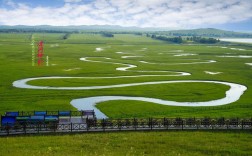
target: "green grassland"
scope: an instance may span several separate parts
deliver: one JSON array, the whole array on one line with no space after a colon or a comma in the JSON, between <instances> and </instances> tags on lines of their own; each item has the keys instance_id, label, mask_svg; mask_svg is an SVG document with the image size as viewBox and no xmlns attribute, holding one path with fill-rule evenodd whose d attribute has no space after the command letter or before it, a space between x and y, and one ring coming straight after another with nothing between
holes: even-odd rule
<instances>
[{"instance_id":1,"label":"green grassland","mask_svg":"<svg viewBox=\"0 0 252 156\"><path fill-rule=\"evenodd\" d=\"M158 156L163 155L172 156L187 155L191 156L208 155L252 155L252 135L247 132L208 132L198 131L195 132L191 131L171 131L169 132L131 132L109 133L95 133L85 134L63 135L41 136L8 137L4 138L0 138L0 155L47 155L51 156L58 155L63 155L98 156L102 155L109 156L116 156L123 155L130 156L135 155L144 156L153 155Z\"/></svg>"},{"instance_id":2,"label":"green grassland","mask_svg":"<svg viewBox=\"0 0 252 156\"><path fill-rule=\"evenodd\" d=\"M248 45L188 45L170 44L142 36L126 34L116 34L114 38L107 38L97 34L72 34L68 39L63 40L64 34L22 33L5 34L1 33L0 41L0 112L21 110L25 111L32 110L77 110L69 103L73 99L93 96L116 95L148 97L181 102L194 101L206 101L219 99L225 96L225 92L230 88L222 84L200 83L187 83L146 85L130 87L88 90L44 90L16 88L12 86L13 82L20 79L36 77L57 76L86 77L102 77L148 75L162 75L132 78L104 79L66 79L38 80L30 81L29 84L41 86L90 86L120 84L141 82L179 80L202 80L223 81L241 84L249 87L238 101L227 105L211 107L188 107L168 106L138 101L109 101L98 104L97 107L108 116L112 118L155 117L232 117L247 118L252 116L252 89L252 67L244 63L252 63L252 58L234 58L216 57L223 55L252 55L252 47ZM114 133L83 134L56 136L46 136L12 137L0 138L0 155L121 155L251 155L251 132L245 132L180 132L174 132ZM49 66L32 66L31 53L31 38L33 34L35 41L45 40L44 54L49 57ZM99 57L89 59L91 60L130 64L139 66L128 71L120 71L114 70L122 65L99 62L88 62L80 61L79 57ZM158 71L178 71L191 73L191 76L168 76L175 74L171 72L157 72ZM182 65L178 63L203 62L216 59L217 63L201 64L186 64ZM198 55L177 57L173 55L182 53L192 53ZM206 74L205 71L218 72L223 72L217 75ZM139 60L155 63L164 63L162 64L148 64L140 63ZM141 56L143 57L122 58L120 56ZM105 49L99 52L94 51L97 47ZM233 50L229 48L242 48L247 50ZM157 71L155 72L138 72L142 70L147 71ZM106 60L102 57L108 57L112 60ZM119 54L115 52L124 52L127 54ZM67 71L67 70L76 68L80 69ZM224 46L228 48L219 48Z\"/></svg>"},{"instance_id":3,"label":"green grassland","mask_svg":"<svg viewBox=\"0 0 252 156\"><path fill-rule=\"evenodd\" d=\"M48 76L96 77L130 76L139 75L161 75L159 76L135 77L128 78L106 79L62 79L40 80L29 81L29 84L44 86L94 86L156 81L179 80L209 80L224 81L242 84L247 86L248 90L244 93L239 101L228 105L213 107L187 107L165 106L156 106L156 104L144 102L134 101L134 105L131 105L131 112L120 114L122 108L126 107L132 102L126 101L110 101L97 105L104 113L111 117L117 118L126 117L166 117L189 116L206 117L204 116L217 117L225 116L232 117L247 117L252 115L250 110L252 98L250 88L252 84L251 79L252 73L251 66L245 65L247 63L252 62L252 58L232 58L216 57L230 53L229 55L252 55L251 47L244 45L237 46L219 45L210 46L206 45L185 45L169 44L143 36L124 34L116 34L114 38L107 38L97 34L72 34L68 39L63 40L63 34L42 34L36 33L34 34L0 34L1 84L1 99L0 112L19 110L44 110L67 109L76 110L69 104L72 99L92 96L113 95L136 96L158 98L168 100L186 102L196 102L213 100L224 97L227 86L218 84L198 83L189 83L145 85L131 87L89 90L44 90L22 89L12 87L12 82L16 80L33 77ZM41 40L45 41L44 53L49 56L50 66L36 67L38 66L31 66L31 35L34 36L35 41ZM125 66L119 64L103 63L106 62L133 64L139 66L128 71L117 71L116 68ZM175 74L172 72L157 72L160 71L181 71L193 74L189 76L168 76ZM204 62L215 59L217 63L201 64L186 64L182 65L177 63ZM96 57L88 59L102 62L87 62L78 60L81 57ZM191 53L197 55L189 56L173 56L182 53ZM221 74L215 75L207 74L203 71L222 72ZM155 113L140 111L143 105L147 108ZM148 64L140 63L139 60L155 63L163 63L161 64ZM243 48L247 51L232 50L229 48ZM121 58L121 56L140 56L142 57ZM99 52L94 51L98 47L105 49ZM138 113L134 113L134 109L140 109ZM142 70L145 71L156 71L154 72L138 72ZM106 60L102 57L112 58L110 60ZM125 54L119 54L115 52L125 52ZM222 46L227 46L228 48L219 48ZM147 114L145 116L136 114ZM156 107L165 107L158 109Z\"/></svg>"}]
</instances>

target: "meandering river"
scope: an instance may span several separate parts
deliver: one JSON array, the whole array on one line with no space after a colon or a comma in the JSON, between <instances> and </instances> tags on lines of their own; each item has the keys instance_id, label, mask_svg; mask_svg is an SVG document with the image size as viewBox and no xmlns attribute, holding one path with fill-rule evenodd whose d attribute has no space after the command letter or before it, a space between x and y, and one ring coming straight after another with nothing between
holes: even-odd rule
<instances>
[{"instance_id":1,"label":"meandering river","mask_svg":"<svg viewBox=\"0 0 252 156\"><path fill-rule=\"evenodd\" d=\"M148 74L150 75L143 75L121 76L99 77L61 77L57 76L47 77L25 78L27 79L18 80L13 82L13 86L18 88L35 89L61 90L86 90L101 89L116 88L136 86L150 85L159 84L182 83L208 83L223 84L231 87L226 93L226 96L220 99L210 101L200 102L179 102L166 100L162 99L158 99L147 97L142 97L120 96L101 96L89 97L71 100L71 104L79 110L87 110L94 109L97 118L107 118L107 116L94 106L98 103L106 101L117 100L133 100L149 102L157 104L176 106L189 106L193 107L200 106L216 106L228 104L237 101L247 88L246 86L238 84L228 82L216 81L190 80L168 81L156 81L135 83L117 84L112 85L94 86L88 86L68 87L60 86L62 87L48 86L37 86L26 84L30 81L34 80L57 79L107 79L128 78L149 76L186 76L191 75L190 73L177 71L178 72L172 71L134 71L137 72L174 73L172 74L155 75ZM101 63L107 63L120 65L124 66L116 68L116 70L123 71L129 71L129 69L138 67L136 65L120 63L110 62L97 61L91 60L87 57L79 59L82 61ZM180 64L193 64L210 63L214 63L217 61L211 60L205 62L179 63ZM106 60L111 60L111 58L102 58ZM141 61L141 63L147 63L152 64L152 63Z\"/></svg>"}]
</instances>

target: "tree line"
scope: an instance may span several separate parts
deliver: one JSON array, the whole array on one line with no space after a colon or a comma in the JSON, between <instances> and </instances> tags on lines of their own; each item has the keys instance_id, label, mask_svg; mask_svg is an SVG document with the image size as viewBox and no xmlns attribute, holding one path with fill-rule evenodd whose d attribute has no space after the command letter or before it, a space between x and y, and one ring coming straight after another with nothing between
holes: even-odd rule
<instances>
[{"instance_id":1,"label":"tree line","mask_svg":"<svg viewBox=\"0 0 252 156\"><path fill-rule=\"evenodd\" d=\"M70 37L71 33L67 33L61 38L64 40L68 39Z\"/></svg>"},{"instance_id":2,"label":"tree line","mask_svg":"<svg viewBox=\"0 0 252 156\"><path fill-rule=\"evenodd\" d=\"M182 43L183 41L182 37L181 36L177 37L170 37L162 36L158 36L154 34L150 35L150 34L145 35L148 37L152 37L150 38L155 39L165 41L176 43Z\"/></svg>"},{"instance_id":3,"label":"tree line","mask_svg":"<svg viewBox=\"0 0 252 156\"><path fill-rule=\"evenodd\" d=\"M181 36L175 37L170 37L152 34L153 35L149 34L146 34L147 37L152 37L150 38L155 39L169 42L178 43L178 44L188 41L192 41L197 43L208 44L213 44L219 42L221 41L219 39L211 38L207 38L195 36L191 37L186 37L184 40Z\"/></svg>"},{"instance_id":4,"label":"tree line","mask_svg":"<svg viewBox=\"0 0 252 156\"><path fill-rule=\"evenodd\" d=\"M214 44L215 43L220 42L220 40L219 39L211 38L207 38L194 36L192 37L187 37L186 40L188 41L192 41L200 43Z\"/></svg>"},{"instance_id":5,"label":"tree line","mask_svg":"<svg viewBox=\"0 0 252 156\"><path fill-rule=\"evenodd\" d=\"M103 37L114 37L114 35L112 33L108 32L100 32Z\"/></svg>"}]
</instances>

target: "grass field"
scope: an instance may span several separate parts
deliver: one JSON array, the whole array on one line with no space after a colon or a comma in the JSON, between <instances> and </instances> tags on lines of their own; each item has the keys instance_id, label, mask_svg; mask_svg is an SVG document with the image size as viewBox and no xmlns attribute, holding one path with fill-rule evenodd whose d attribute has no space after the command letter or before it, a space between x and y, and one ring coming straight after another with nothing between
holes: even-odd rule
<instances>
[{"instance_id":1,"label":"grass field","mask_svg":"<svg viewBox=\"0 0 252 156\"><path fill-rule=\"evenodd\" d=\"M238 131L221 132L221 131L216 132L200 131L171 131L169 132L131 132L109 133L99 133L81 134L67 135L37 136L14 137L0 138L1 147L0 148L1 152L0 155L76 155L87 156L114 155L112 156L124 155L128 156L135 155L139 155L143 156L148 155L153 155L157 156L164 155L172 156L187 155L191 156L206 155L252 155L252 137L251 133Z\"/></svg>"},{"instance_id":2,"label":"grass field","mask_svg":"<svg viewBox=\"0 0 252 156\"><path fill-rule=\"evenodd\" d=\"M31 66L31 47L30 42L31 34L0 34L1 82L1 99L0 112L19 110L43 110L68 109L75 110L70 104L71 99L93 96L112 95L118 95L142 97L149 97L184 102L196 102L214 100L224 97L227 86L219 84L208 84L204 83L190 84L162 84L137 86L131 87L90 90L37 90L16 88L12 87L12 83L16 80L33 77L48 76L96 77L130 76L143 75L150 75L152 76L111 79L66 79L34 80L27 83L40 86L99 86L144 82L175 80L208 80L232 82L244 85L248 87L248 89L237 102L228 105L213 107L193 107L157 106L154 104L136 101L131 102L125 101L110 101L97 105L103 112L111 117L119 118L124 117L150 117L165 117L189 116L206 117L204 116L217 117L225 116L232 117L247 117L252 115L250 110L252 98L250 89L252 72L251 66L244 64L252 62L252 58L232 58L218 57L216 56L230 55L234 56L245 55L250 56L252 52L251 47L244 45L238 46L220 45L211 46L205 45L183 45L169 44L141 36L119 34L112 38L103 37L98 34L73 34L66 40L61 39L64 34L33 34L36 41L44 39L45 43L44 53L49 56L49 62L50 66L36 67L38 66ZM112 63L132 64L138 66L127 71L121 71L115 70L116 68L126 66ZM191 73L191 76L168 76L175 74L171 71L177 71ZM125 113L118 113L128 105L131 105L129 114ZM216 63L180 64L181 63L205 62L215 59ZM88 62L78 60L82 57L89 57L90 60L99 62ZM218 72L223 72L215 75L206 74L205 71ZM155 113L141 111L142 105L145 105L144 109L148 109ZM97 47L103 48L102 52L95 52ZM179 54L196 54L185 56L173 56ZM138 61L145 61L156 64L145 64ZM136 57L121 58L122 56L140 56ZM238 48L247 50L235 50L230 48ZM140 112L135 113L133 111L140 108ZM90 43L89 41L97 41L97 43ZM109 60L104 59L104 57L112 58ZM165 107L159 109L155 107ZM115 52L124 52L123 54ZM227 48L220 48L226 46Z\"/></svg>"},{"instance_id":3,"label":"grass field","mask_svg":"<svg viewBox=\"0 0 252 156\"><path fill-rule=\"evenodd\" d=\"M32 110L77 110L69 104L72 99L94 96L113 95L119 95L139 97L149 97L167 100L186 102L190 101L197 102L215 100L224 97L229 87L221 84L199 83L192 84L188 83L147 85L130 87L86 90L46 90L16 88L11 85L16 80L35 77L58 76L85 77L103 77L149 75L151 76L112 79L64 79L38 80L30 81L29 84L41 86L91 86L160 81L179 80L206 80L230 82L244 85L248 88L238 101L227 105L211 107L184 107L159 105L152 103L136 101L108 101L98 104L97 107L108 116L112 118L155 117L230 117L248 118L252 116L252 89L252 67L244 63L252 63L252 58L224 57L217 56L237 56L241 55L252 56L252 46L243 44L235 45L182 45L170 44L142 36L123 34L118 34L113 38L102 37L98 34L73 34L67 40L62 40L63 34L2 34L0 36L0 102L0 112L21 110L25 111ZM81 135L47 136L0 138L2 155L15 155L22 151L19 155L48 155L64 155L68 144L63 140L68 140L70 150L68 155L100 155L104 153L108 155L152 155L156 153L159 155L251 155L251 133L239 132L150 132L146 133L114 133ZM45 40L44 54L49 57L49 66L32 66L31 53L31 35L33 35L36 41ZM124 66L114 63L132 64L138 66L127 71L120 71L115 69ZM164 71L185 72L192 74L187 76L168 76L175 73ZM80 57L90 57L90 60L101 62L93 62L79 61ZM207 62L214 59L216 63L183 64L179 63ZM15 144L14 151L8 151L11 143ZM205 73L206 71L222 73L214 75ZM29 151L25 148L32 142L34 143ZM173 56L178 54L196 54L185 56ZM57 147L53 140L60 140ZM140 56L136 57L121 58L122 56ZM142 63L138 61L145 61L153 64ZM137 145L131 144L137 139ZM96 48L101 48L101 51L96 51ZM97 147L102 147L94 153ZM104 57L111 58L107 61ZM122 138L126 138L126 144ZM17 143L24 140L22 144ZM154 149L148 148L151 145ZM115 52L124 52L123 54Z\"/></svg>"}]
</instances>

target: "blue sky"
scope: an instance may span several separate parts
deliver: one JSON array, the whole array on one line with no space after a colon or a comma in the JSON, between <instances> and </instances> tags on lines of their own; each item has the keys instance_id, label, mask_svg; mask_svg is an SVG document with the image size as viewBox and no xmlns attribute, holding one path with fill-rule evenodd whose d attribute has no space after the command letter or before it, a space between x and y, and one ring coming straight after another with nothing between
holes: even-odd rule
<instances>
[{"instance_id":1,"label":"blue sky","mask_svg":"<svg viewBox=\"0 0 252 156\"><path fill-rule=\"evenodd\" d=\"M252 31L252 0L172 0L0 0L0 25L56 25L60 26L73 25L114 25L127 26L150 27L163 27L173 29L186 29L206 27L226 29L226 30L247 31Z\"/></svg>"},{"instance_id":2,"label":"blue sky","mask_svg":"<svg viewBox=\"0 0 252 156\"><path fill-rule=\"evenodd\" d=\"M226 24L218 25L214 25L211 27L220 28L218 29L233 30L242 31L247 32L248 31L252 32L252 21L251 19L247 19L249 20L246 20L239 22L234 23L230 22Z\"/></svg>"}]
</instances>

